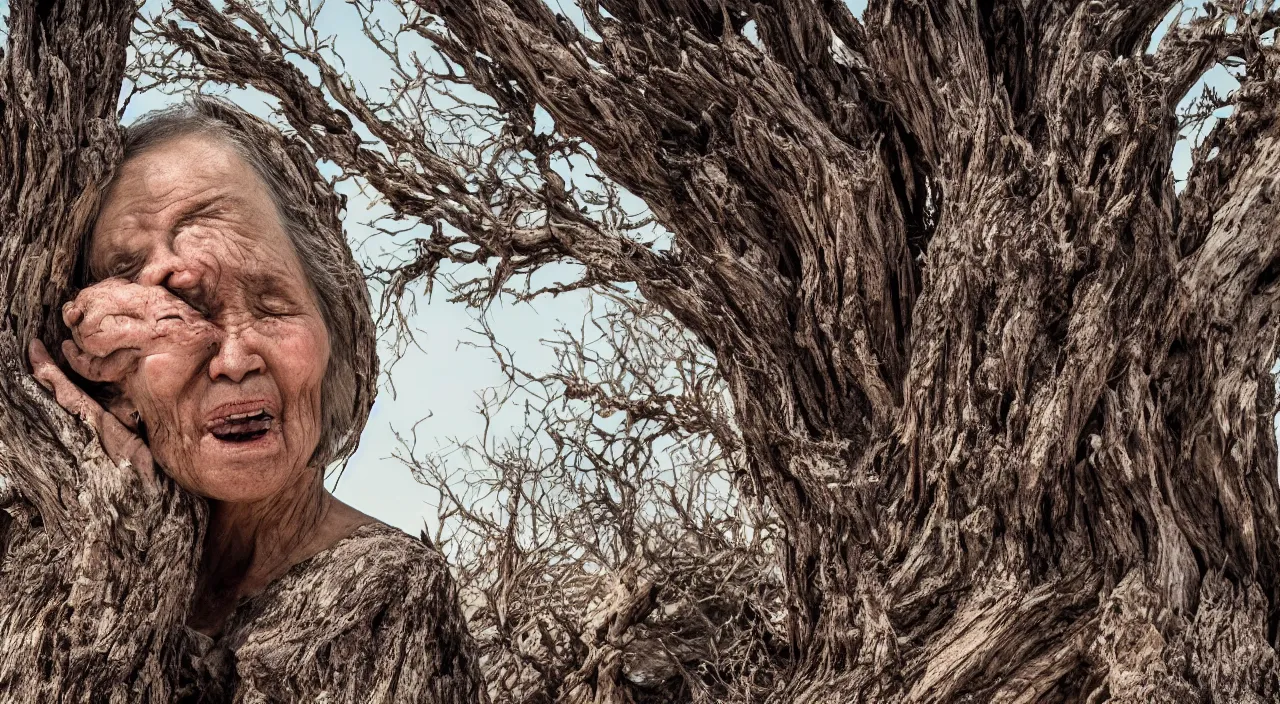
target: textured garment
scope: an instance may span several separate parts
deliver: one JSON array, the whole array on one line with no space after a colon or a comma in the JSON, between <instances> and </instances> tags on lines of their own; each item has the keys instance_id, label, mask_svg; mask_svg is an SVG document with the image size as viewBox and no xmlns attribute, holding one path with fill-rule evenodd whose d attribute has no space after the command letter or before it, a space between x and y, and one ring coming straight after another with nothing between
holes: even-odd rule
<instances>
[{"instance_id":1,"label":"textured garment","mask_svg":"<svg viewBox=\"0 0 1280 704\"><path fill-rule=\"evenodd\" d=\"M436 549L397 529L378 523L363 525L331 547L298 564L256 596L241 601L216 640L185 628L183 678L179 701L208 703L313 702L321 703L372 702L470 703L486 701L470 636L459 609L457 593L443 556Z\"/></svg>"}]
</instances>

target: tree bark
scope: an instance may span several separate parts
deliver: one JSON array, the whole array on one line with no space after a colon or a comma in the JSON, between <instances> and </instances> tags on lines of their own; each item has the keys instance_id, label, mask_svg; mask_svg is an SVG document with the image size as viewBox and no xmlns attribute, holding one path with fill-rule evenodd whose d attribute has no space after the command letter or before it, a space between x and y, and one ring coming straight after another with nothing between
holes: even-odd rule
<instances>
[{"instance_id":1,"label":"tree bark","mask_svg":"<svg viewBox=\"0 0 1280 704\"><path fill-rule=\"evenodd\" d=\"M595 36L587 36L537 0L420 0L413 5L443 19L444 27L416 26L517 125L544 107L560 132L590 143L602 171L643 199L676 239L673 251L660 253L580 224L573 210L551 204L540 238L489 220L450 184L448 164L382 122L319 61L324 89L398 153L414 154L421 168L407 170L360 146L340 112L272 47L251 11L230 5L259 35L236 26L202 0L177 2L199 32L171 25L167 33L222 81L253 85L280 98L284 113L319 152L373 184L400 213L454 224L470 245L503 261L577 260L601 280L633 282L713 349L731 389L752 469L749 484L788 528L782 563L790 597L790 642L798 661L777 701L969 701L1264 702L1280 697L1277 639L1280 559L1274 381L1280 298L1278 60L1256 37L1276 25L1276 13L1239 7L1175 28L1153 56L1144 49L1171 4L1120 0L872 0L861 22L840 2L613 2L583 7ZM1176 193L1169 160L1178 135L1177 104L1204 70L1229 55L1248 65L1234 110L1200 147L1185 193ZM441 260L477 261L434 241L416 271L430 275ZM626 701L612 671L596 670L595 701Z\"/></svg>"},{"instance_id":2,"label":"tree bark","mask_svg":"<svg viewBox=\"0 0 1280 704\"><path fill-rule=\"evenodd\" d=\"M59 307L73 289L74 266L102 190L119 158L117 107L134 9L133 3L110 0L14 0L9 3L9 41L0 63L0 367L0 592L0 699L29 702L112 702L169 701L176 642L192 589L204 507L163 476L157 486L146 486L107 458L92 431L62 410L28 373L27 341L40 336L49 342L66 338Z\"/></svg>"}]
</instances>

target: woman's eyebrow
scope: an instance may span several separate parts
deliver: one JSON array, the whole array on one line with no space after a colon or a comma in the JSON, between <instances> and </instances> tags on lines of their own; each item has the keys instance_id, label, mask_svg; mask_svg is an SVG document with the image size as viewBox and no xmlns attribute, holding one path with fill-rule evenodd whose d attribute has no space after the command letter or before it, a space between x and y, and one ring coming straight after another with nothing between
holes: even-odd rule
<instances>
[{"instance_id":1,"label":"woman's eyebrow","mask_svg":"<svg viewBox=\"0 0 1280 704\"><path fill-rule=\"evenodd\" d=\"M255 271L242 273L243 280L247 289L257 296L270 295L280 296L288 293L284 278L275 272L267 271Z\"/></svg>"},{"instance_id":2,"label":"woman's eyebrow","mask_svg":"<svg viewBox=\"0 0 1280 704\"><path fill-rule=\"evenodd\" d=\"M195 220L222 212L228 204L234 203L236 199L227 194L216 194L209 198L197 202L188 210L177 218L170 228L170 235L172 236Z\"/></svg>"}]
</instances>

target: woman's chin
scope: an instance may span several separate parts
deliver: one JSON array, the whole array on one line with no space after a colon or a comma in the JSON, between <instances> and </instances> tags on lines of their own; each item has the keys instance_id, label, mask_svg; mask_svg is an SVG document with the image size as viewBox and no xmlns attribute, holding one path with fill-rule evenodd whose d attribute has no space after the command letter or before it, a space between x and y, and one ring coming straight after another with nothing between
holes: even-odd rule
<instances>
[{"instance_id":1,"label":"woman's chin","mask_svg":"<svg viewBox=\"0 0 1280 704\"><path fill-rule=\"evenodd\" d=\"M210 433L201 436L196 446L183 453L182 461L161 463L175 470L168 473L187 491L209 500L228 503L252 503L273 497L298 479L307 459L290 450L295 444L286 441L282 425L276 424L262 436L230 438L222 438Z\"/></svg>"}]
</instances>

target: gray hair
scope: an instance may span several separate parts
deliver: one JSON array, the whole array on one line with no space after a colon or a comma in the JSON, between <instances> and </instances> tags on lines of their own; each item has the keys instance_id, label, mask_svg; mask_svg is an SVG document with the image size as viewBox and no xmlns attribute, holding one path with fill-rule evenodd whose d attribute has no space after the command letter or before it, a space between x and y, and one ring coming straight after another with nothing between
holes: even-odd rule
<instances>
[{"instance_id":1,"label":"gray hair","mask_svg":"<svg viewBox=\"0 0 1280 704\"><path fill-rule=\"evenodd\" d=\"M346 201L319 175L312 152L299 140L287 137L269 123L222 99L196 95L177 105L148 113L124 130L122 163L167 141L184 136L206 135L224 142L249 164L266 185L284 230L294 248L315 294L329 336L331 355L321 391L321 439L310 461L314 466L325 466L352 455L373 403L378 367L375 332L367 286L343 234L341 213Z\"/></svg>"}]
</instances>

